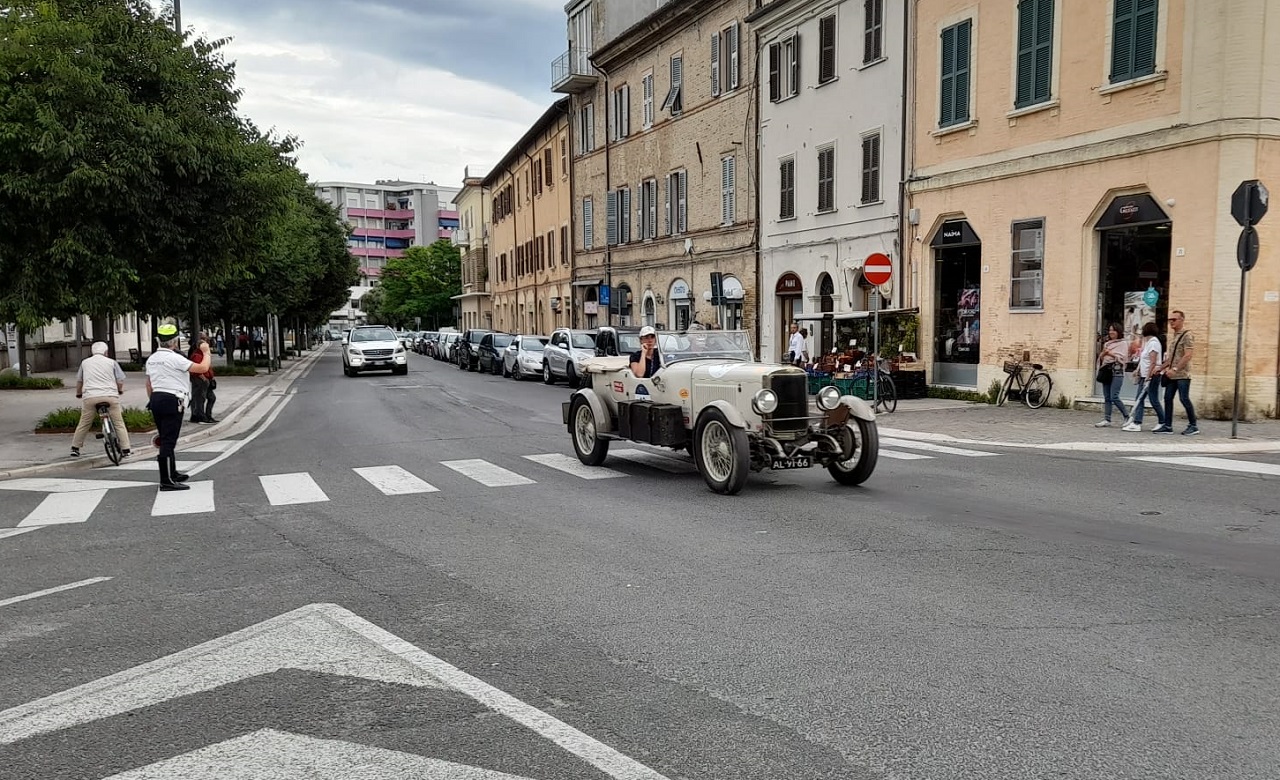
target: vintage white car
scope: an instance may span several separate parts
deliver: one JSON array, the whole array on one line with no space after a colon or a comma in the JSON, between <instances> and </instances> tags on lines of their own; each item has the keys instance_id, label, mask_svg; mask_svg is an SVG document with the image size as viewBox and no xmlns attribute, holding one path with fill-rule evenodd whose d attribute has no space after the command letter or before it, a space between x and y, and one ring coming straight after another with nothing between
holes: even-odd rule
<instances>
[{"instance_id":1,"label":"vintage white car","mask_svg":"<svg viewBox=\"0 0 1280 780\"><path fill-rule=\"evenodd\" d=\"M652 378L636 378L626 356L588 358L583 364L588 385L576 391L563 406L563 416L579 460L594 467L606 461L610 441L625 440L690 452L710 489L720 494L735 494L742 489L750 472L765 469L792 469L823 465L843 485L859 485L872 475L878 459L878 436L874 412L863 399L843 394L834 386L823 387L816 396L817 411L810 412L807 373L791 365L754 363L747 332L712 330L658 333L658 349L664 365Z\"/></svg>"}]
</instances>

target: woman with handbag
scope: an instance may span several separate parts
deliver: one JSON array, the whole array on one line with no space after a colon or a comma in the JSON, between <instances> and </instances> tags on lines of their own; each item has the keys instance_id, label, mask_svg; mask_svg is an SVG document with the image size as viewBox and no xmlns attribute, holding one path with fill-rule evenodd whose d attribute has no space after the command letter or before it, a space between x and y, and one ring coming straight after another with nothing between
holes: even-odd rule
<instances>
[{"instance_id":1,"label":"woman with handbag","mask_svg":"<svg viewBox=\"0 0 1280 780\"><path fill-rule=\"evenodd\" d=\"M1112 407L1118 409L1124 418L1128 419L1128 413L1119 396L1120 389L1123 382L1124 370L1128 355L1128 343L1119 324L1112 323L1108 327L1108 334L1098 358L1096 380L1103 386L1104 404L1104 419L1095 424L1095 427L1111 427Z\"/></svg>"},{"instance_id":2,"label":"woman with handbag","mask_svg":"<svg viewBox=\"0 0 1280 780\"><path fill-rule=\"evenodd\" d=\"M1167 425L1160 398L1160 376L1154 370L1163 362L1162 347L1158 336L1159 330L1154 322L1148 322L1142 329L1143 344L1138 357L1137 368L1134 374L1138 385L1132 419L1121 429L1128 432L1138 432L1142 430L1144 407L1144 401L1149 399L1157 420L1157 428Z\"/></svg>"}]
</instances>

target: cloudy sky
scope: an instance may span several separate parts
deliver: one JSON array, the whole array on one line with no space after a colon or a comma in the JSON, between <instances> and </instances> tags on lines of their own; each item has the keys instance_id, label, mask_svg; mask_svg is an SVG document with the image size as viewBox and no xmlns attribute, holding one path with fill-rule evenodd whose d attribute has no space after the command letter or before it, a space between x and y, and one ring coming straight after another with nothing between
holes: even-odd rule
<instances>
[{"instance_id":1,"label":"cloudy sky","mask_svg":"<svg viewBox=\"0 0 1280 780\"><path fill-rule=\"evenodd\" d=\"M566 47L564 0L182 0L183 27L208 38L231 37L226 53L237 63L238 82L244 93L240 109L259 126L298 136L303 142L299 165L314 180L369 181L397 178L460 186L465 165L482 174L506 152L557 96L549 91L551 61Z\"/></svg>"}]
</instances>

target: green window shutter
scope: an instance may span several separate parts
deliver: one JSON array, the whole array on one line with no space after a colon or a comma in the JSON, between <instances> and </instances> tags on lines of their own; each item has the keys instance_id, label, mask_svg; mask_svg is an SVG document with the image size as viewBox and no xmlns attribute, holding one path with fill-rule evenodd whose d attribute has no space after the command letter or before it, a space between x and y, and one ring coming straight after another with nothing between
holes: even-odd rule
<instances>
[{"instance_id":1,"label":"green window shutter","mask_svg":"<svg viewBox=\"0 0 1280 780\"><path fill-rule=\"evenodd\" d=\"M1052 60L1054 0L1021 0L1018 5L1018 41L1015 107L1021 108L1047 101L1050 97Z\"/></svg>"},{"instance_id":2,"label":"green window shutter","mask_svg":"<svg viewBox=\"0 0 1280 780\"><path fill-rule=\"evenodd\" d=\"M1116 83L1133 78L1133 44L1136 0L1114 0L1110 83Z\"/></svg>"},{"instance_id":3,"label":"green window shutter","mask_svg":"<svg viewBox=\"0 0 1280 780\"><path fill-rule=\"evenodd\" d=\"M970 120L970 76L971 54L971 37L972 23L970 19L956 25L955 61L954 78L955 99L954 104L954 119L957 124Z\"/></svg>"},{"instance_id":4,"label":"green window shutter","mask_svg":"<svg viewBox=\"0 0 1280 780\"><path fill-rule=\"evenodd\" d=\"M939 125L944 127L956 122L954 115L955 81L955 49L956 27L951 27L943 30L941 36L941 69Z\"/></svg>"},{"instance_id":5,"label":"green window shutter","mask_svg":"<svg viewBox=\"0 0 1280 780\"><path fill-rule=\"evenodd\" d=\"M1134 33L1132 78L1155 73L1155 65L1157 34L1158 0L1137 0L1133 24Z\"/></svg>"}]
</instances>

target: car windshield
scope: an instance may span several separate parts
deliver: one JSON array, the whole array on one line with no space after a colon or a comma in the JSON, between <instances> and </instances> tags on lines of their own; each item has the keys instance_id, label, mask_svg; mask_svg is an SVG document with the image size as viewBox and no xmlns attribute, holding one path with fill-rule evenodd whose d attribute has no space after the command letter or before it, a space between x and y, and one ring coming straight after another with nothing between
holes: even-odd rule
<instances>
[{"instance_id":1,"label":"car windshield","mask_svg":"<svg viewBox=\"0 0 1280 780\"><path fill-rule=\"evenodd\" d=\"M618 347L618 351L620 355L628 355L641 349L641 344L638 333L617 333Z\"/></svg>"},{"instance_id":2,"label":"car windshield","mask_svg":"<svg viewBox=\"0 0 1280 780\"><path fill-rule=\"evenodd\" d=\"M496 334L493 339L493 346L496 348L505 348L512 342L513 336L506 334Z\"/></svg>"},{"instance_id":3,"label":"car windshield","mask_svg":"<svg viewBox=\"0 0 1280 780\"><path fill-rule=\"evenodd\" d=\"M750 340L747 332L743 331L716 331L660 332L658 338L660 351L664 364L670 365L684 360L697 359L726 359L753 362Z\"/></svg>"},{"instance_id":4,"label":"car windshield","mask_svg":"<svg viewBox=\"0 0 1280 780\"><path fill-rule=\"evenodd\" d=\"M354 342L387 341L395 341L397 338L394 332L387 328L362 328L353 331L350 340Z\"/></svg>"},{"instance_id":5,"label":"car windshield","mask_svg":"<svg viewBox=\"0 0 1280 780\"><path fill-rule=\"evenodd\" d=\"M595 346L595 335L587 333L577 333L572 335L571 340L572 347L578 349L586 349L593 350Z\"/></svg>"},{"instance_id":6,"label":"car windshield","mask_svg":"<svg viewBox=\"0 0 1280 780\"><path fill-rule=\"evenodd\" d=\"M520 343L520 349L524 351L538 352L542 352L549 340L545 338L538 338L524 337Z\"/></svg>"}]
</instances>

